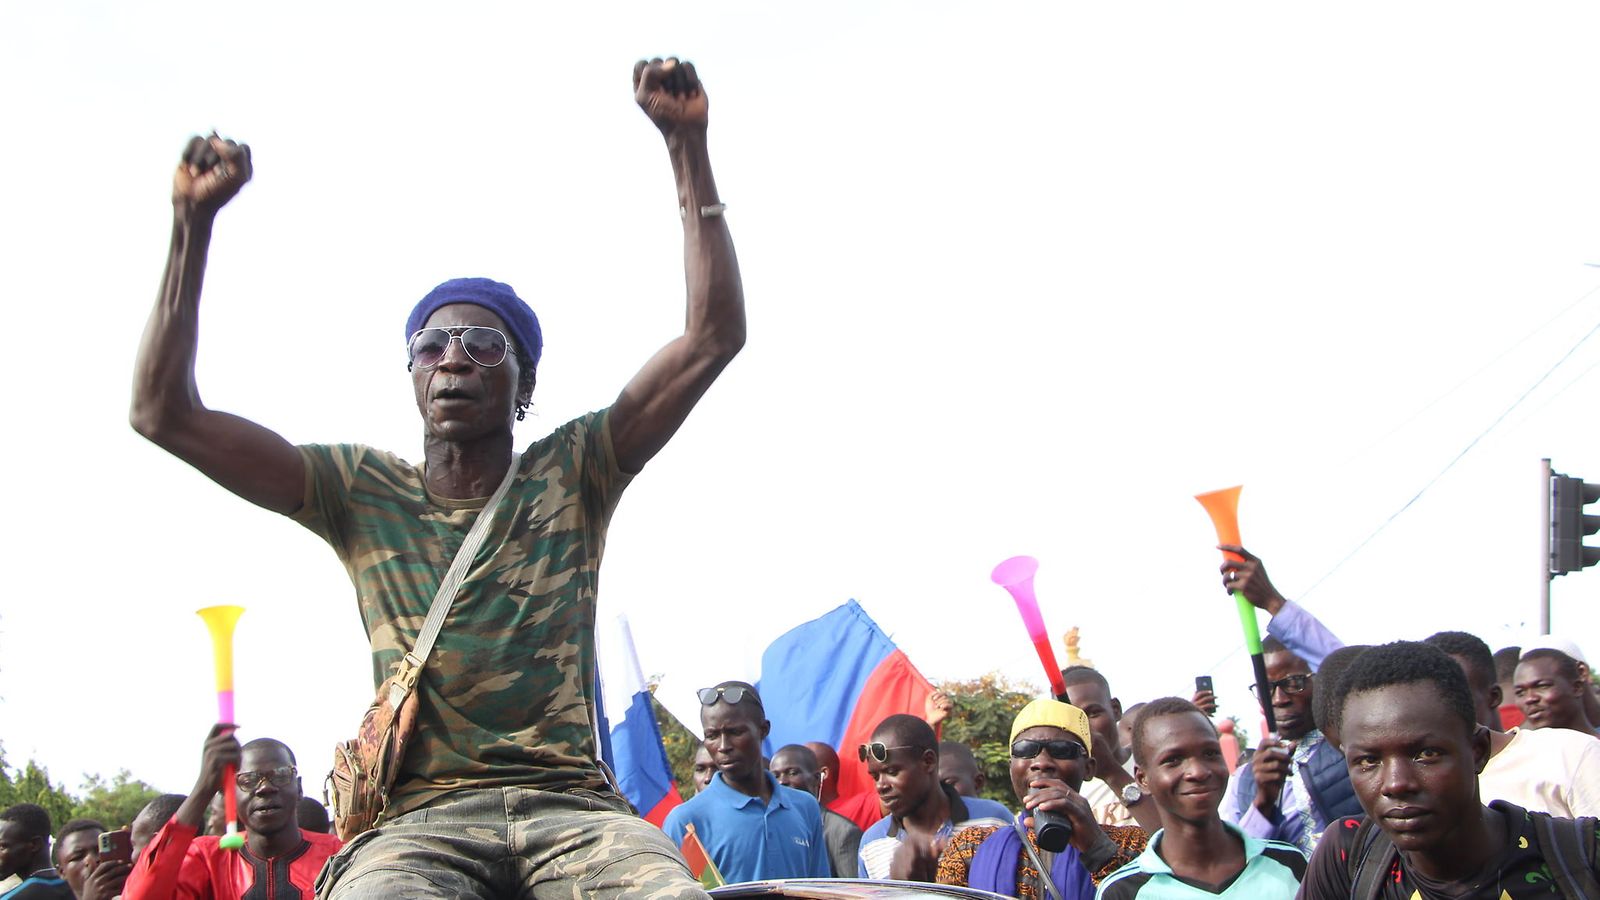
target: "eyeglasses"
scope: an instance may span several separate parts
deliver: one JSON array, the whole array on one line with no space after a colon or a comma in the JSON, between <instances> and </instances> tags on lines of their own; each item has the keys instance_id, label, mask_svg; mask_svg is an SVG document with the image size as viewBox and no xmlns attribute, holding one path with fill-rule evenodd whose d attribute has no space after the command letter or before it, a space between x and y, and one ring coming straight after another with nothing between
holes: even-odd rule
<instances>
[{"instance_id":1,"label":"eyeglasses","mask_svg":"<svg viewBox=\"0 0 1600 900\"><path fill-rule=\"evenodd\" d=\"M1271 697L1280 689L1290 696L1302 694L1310 687L1312 675L1308 674L1294 674L1278 680L1268 682L1266 686L1266 696ZM1252 694L1258 693L1258 684L1251 684L1249 689Z\"/></svg>"},{"instance_id":2,"label":"eyeglasses","mask_svg":"<svg viewBox=\"0 0 1600 900\"><path fill-rule=\"evenodd\" d=\"M1041 750L1047 751L1053 760L1066 761L1081 759L1088 755L1088 751L1078 742L1066 739L1050 740L1046 741L1023 739L1013 743L1011 747L1012 758L1029 759L1037 757Z\"/></svg>"},{"instance_id":3,"label":"eyeglasses","mask_svg":"<svg viewBox=\"0 0 1600 900\"><path fill-rule=\"evenodd\" d=\"M748 688L736 685L732 686L699 689L697 693L700 701L705 706L713 706L720 697L731 705L736 705L743 701L747 695L754 698L754 693Z\"/></svg>"},{"instance_id":4,"label":"eyeglasses","mask_svg":"<svg viewBox=\"0 0 1600 900\"><path fill-rule=\"evenodd\" d=\"M858 746L859 761L865 762L870 758L880 763L887 763L891 751L902 749L916 749L908 745L896 746L889 746L882 742L872 742Z\"/></svg>"},{"instance_id":5,"label":"eyeglasses","mask_svg":"<svg viewBox=\"0 0 1600 900\"><path fill-rule=\"evenodd\" d=\"M292 766L285 766L263 771L241 771L236 774L235 781L238 788L247 791L252 791L259 787L263 781L270 781L272 785L281 788L289 786L298 775L297 767Z\"/></svg>"},{"instance_id":6,"label":"eyeglasses","mask_svg":"<svg viewBox=\"0 0 1600 900\"><path fill-rule=\"evenodd\" d=\"M485 326L424 327L413 334L408 342L409 366L425 369L437 366L444 358L452 341L459 341L468 357L479 366L489 368L498 366L505 360L509 346L506 335L497 329Z\"/></svg>"}]
</instances>

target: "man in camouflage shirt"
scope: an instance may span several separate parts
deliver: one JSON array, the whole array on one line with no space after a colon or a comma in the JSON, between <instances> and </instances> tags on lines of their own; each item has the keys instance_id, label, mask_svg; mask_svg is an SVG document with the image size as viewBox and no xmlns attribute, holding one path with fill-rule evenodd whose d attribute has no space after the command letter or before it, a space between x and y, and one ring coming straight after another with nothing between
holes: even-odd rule
<instances>
[{"instance_id":1,"label":"man in camouflage shirt","mask_svg":"<svg viewBox=\"0 0 1600 900\"><path fill-rule=\"evenodd\" d=\"M416 306L406 327L412 382L425 433L422 465L364 445L294 446L260 425L203 406L194 377L200 285L215 215L252 175L249 148L214 135L192 140L174 177L174 231L166 275L139 352L132 417L134 428L245 499L292 517L329 542L348 569L371 644L376 685L414 644L439 583L480 509L513 466L515 474L468 573L419 684L418 731L400 770L385 823L353 840L321 875L319 895L342 898L495 896L704 897L666 836L630 813L595 762L593 627L597 576L610 516L630 478L663 447L744 342L743 289L706 150L707 101L692 65L658 58L635 66L636 99L665 138L684 216L687 295L686 331L653 356L608 409L581 417L514 455L512 429L531 399L542 342L537 318L508 286L485 279L456 279L440 285Z\"/></svg>"}]
</instances>

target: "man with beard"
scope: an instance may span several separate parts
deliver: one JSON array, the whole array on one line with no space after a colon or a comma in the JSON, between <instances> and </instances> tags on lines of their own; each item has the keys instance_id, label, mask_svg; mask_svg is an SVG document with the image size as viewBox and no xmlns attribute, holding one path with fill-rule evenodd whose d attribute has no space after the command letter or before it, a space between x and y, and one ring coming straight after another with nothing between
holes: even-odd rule
<instances>
[{"instance_id":1,"label":"man with beard","mask_svg":"<svg viewBox=\"0 0 1600 900\"><path fill-rule=\"evenodd\" d=\"M287 746L270 738L258 738L241 747L228 723L214 726L204 744L201 771L192 791L138 859L122 893L123 900L157 900L245 896L252 889L262 897L311 897L317 874L342 845L336 836L303 831L298 825L297 812L302 790L294 756ZM246 829L244 846L236 852L221 849L218 837L200 834L208 804L228 766L234 766L238 810Z\"/></svg>"}]
</instances>

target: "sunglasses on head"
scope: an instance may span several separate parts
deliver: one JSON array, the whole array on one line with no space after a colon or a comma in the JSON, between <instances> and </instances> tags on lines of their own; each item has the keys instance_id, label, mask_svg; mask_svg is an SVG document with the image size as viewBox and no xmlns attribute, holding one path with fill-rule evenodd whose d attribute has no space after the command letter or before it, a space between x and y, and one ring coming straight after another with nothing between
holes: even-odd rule
<instances>
[{"instance_id":1,"label":"sunglasses on head","mask_svg":"<svg viewBox=\"0 0 1600 900\"><path fill-rule=\"evenodd\" d=\"M1027 759L1037 757L1041 750L1047 751L1053 760L1068 761L1084 758L1089 752L1077 741L1063 739L1043 741L1023 739L1014 742L1011 747L1012 758Z\"/></svg>"},{"instance_id":2,"label":"sunglasses on head","mask_svg":"<svg viewBox=\"0 0 1600 900\"><path fill-rule=\"evenodd\" d=\"M272 769L260 771L241 771L236 774L235 781L238 788L247 791L254 791L263 781L270 781L274 786L282 788L290 785L298 774L296 766L283 766Z\"/></svg>"},{"instance_id":3,"label":"sunglasses on head","mask_svg":"<svg viewBox=\"0 0 1600 900\"><path fill-rule=\"evenodd\" d=\"M881 741L862 744L858 747L859 760L865 762L870 758L880 763L887 763L891 751L901 749L916 749L908 745L890 746Z\"/></svg>"},{"instance_id":4,"label":"sunglasses on head","mask_svg":"<svg viewBox=\"0 0 1600 900\"><path fill-rule=\"evenodd\" d=\"M705 706L710 706L716 703L719 696L731 705L736 705L743 701L747 696L754 696L750 689L741 686L720 687L699 689L697 693L700 701Z\"/></svg>"},{"instance_id":5,"label":"sunglasses on head","mask_svg":"<svg viewBox=\"0 0 1600 900\"><path fill-rule=\"evenodd\" d=\"M408 342L409 367L425 369L435 367L442 361L452 341L459 341L469 359L481 367L490 368L498 366L505 360L510 346L505 334L497 329L485 326L425 327L414 333Z\"/></svg>"}]
</instances>

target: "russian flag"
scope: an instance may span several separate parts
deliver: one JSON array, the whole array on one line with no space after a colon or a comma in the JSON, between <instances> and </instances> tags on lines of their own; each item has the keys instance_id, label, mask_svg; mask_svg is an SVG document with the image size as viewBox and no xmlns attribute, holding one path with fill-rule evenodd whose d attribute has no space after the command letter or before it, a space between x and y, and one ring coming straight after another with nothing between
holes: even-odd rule
<instances>
[{"instance_id":1,"label":"russian flag","mask_svg":"<svg viewBox=\"0 0 1600 900\"><path fill-rule=\"evenodd\" d=\"M854 599L820 617L794 628L776 639L761 657L761 677L757 687L772 724L765 752L793 743L824 741L837 749L843 771L837 774L838 806L870 806L869 823L879 817L874 785L858 755L857 748L870 740L873 729L890 714L924 715L925 705L934 688Z\"/></svg>"},{"instance_id":2,"label":"russian flag","mask_svg":"<svg viewBox=\"0 0 1600 900\"><path fill-rule=\"evenodd\" d=\"M598 737L602 758L614 773L625 797L646 820L660 828L669 811L682 801L670 769L652 707L650 692L643 676L626 617L618 616L611 629L600 628Z\"/></svg>"}]
</instances>

